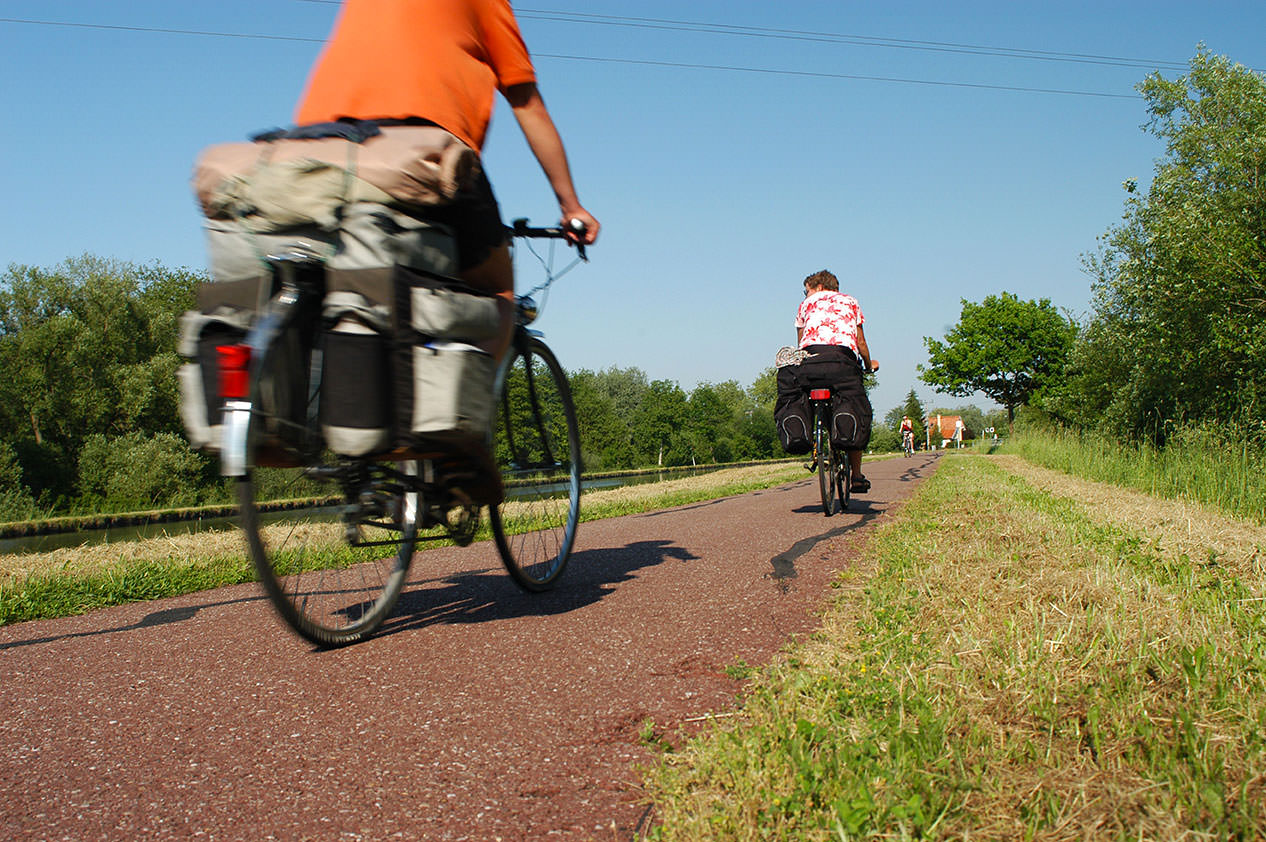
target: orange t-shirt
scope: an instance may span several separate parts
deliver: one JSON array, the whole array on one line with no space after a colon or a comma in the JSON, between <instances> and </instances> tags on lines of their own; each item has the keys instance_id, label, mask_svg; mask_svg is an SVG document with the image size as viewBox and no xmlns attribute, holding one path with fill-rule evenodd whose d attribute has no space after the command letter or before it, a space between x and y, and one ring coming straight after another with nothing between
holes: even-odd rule
<instances>
[{"instance_id":1,"label":"orange t-shirt","mask_svg":"<svg viewBox=\"0 0 1266 842\"><path fill-rule=\"evenodd\" d=\"M326 122L345 117L358 119L423 118L442 126L478 150L482 150L498 89L535 81L533 66L508 0L345 0L335 28L311 73L294 117L299 124Z\"/></svg>"}]
</instances>

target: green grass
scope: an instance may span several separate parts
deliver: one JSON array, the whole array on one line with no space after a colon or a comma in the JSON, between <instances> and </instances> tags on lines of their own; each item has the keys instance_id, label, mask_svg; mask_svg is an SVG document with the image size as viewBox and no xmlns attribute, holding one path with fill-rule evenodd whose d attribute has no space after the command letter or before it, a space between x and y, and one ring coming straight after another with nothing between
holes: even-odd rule
<instances>
[{"instance_id":1,"label":"green grass","mask_svg":"<svg viewBox=\"0 0 1266 842\"><path fill-rule=\"evenodd\" d=\"M1036 428L1024 431L1003 446L1000 452L1017 454L1035 463L1087 478L1133 488L1158 496L1202 502L1233 516L1266 523L1266 450L1230 425L1209 426L1191 425L1176 430L1163 449L1147 444L1122 444L1097 433L1080 433L1064 429Z\"/></svg>"},{"instance_id":2,"label":"green grass","mask_svg":"<svg viewBox=\"0 0 1266 842\"><path fill-rule=\"evenodd\" d=\"M646 775L658 822L650 837L665 840L837 840L870 838L1077 839L1262 838L1266 830L1266 570L1259 562L1226 567L1163 549L1153 538L1091 516L1075 499L1052 496L980 456L951 455L901 512L875 534L866 563L843 573L820 631L754 675L736 718L714 721L702 734L663 754Z\"/></svg>"},{"instance_id":3,"label":"green grass","mask_svg":"<svg viewBox=\"0 0 1266 842\"><path fill-rule=\"evenodd\" d=\"M245 556L220 556L194 562L186 560L141 560L122 562L82 576L43 572L0 582L0 624L73 615L123 603L150 600L255 580L254 570Z\"/></svg>"}]
</instances>

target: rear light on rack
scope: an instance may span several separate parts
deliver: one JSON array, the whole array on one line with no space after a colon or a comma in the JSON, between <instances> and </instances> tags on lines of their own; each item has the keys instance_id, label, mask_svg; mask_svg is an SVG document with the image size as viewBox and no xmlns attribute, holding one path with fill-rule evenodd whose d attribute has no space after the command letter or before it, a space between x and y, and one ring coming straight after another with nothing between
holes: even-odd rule
<instances>
[{"instance_id":1,"label":"rear light on rack","mask_svg":"<svg viewBox=\"0 0 1266 842\"><path fill-rule=\"evenodd\" d=\"M831 393L829 389L811 389L809 395L812 400L827 400L831 398Z\"/></svg>"},{"instance_id":2,"label":"rear light on rack","mask_svg":"<svg viewBox=\"0 0 1266 842\"><path fill-rule=\"evenodd\" d=\"M245 344L216 346L219 369L218 385L220 397L224 400L245 400L249 394L249 370L251 355L250 346Z\"/></svg>"}]
</instances>

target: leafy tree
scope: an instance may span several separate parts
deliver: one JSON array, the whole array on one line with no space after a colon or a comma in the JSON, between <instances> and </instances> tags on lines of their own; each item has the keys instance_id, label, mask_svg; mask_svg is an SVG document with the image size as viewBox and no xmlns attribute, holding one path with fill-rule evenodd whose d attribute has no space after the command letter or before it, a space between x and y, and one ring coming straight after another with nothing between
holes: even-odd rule
<instances>
[{"instance_id":1,"label":"leafy tree","mask_svg":"<svg viewBox=\"0 0 1266 842\"><path fill-rule=\"evenodd\" d=\"M885 424L880 426L873 426L868 449L873 452L893 452L901 450L900 435Z\"/></svg>"},{"instance_id":2,"label":"leafy tree","mask_svg":"<svg viewBox=\"0 0 1266 842\"><path fill-rule=\"evenodd\" d=\"M593 374L595 388L608 396L617 412L622 418L631 419L643 401L650 387L646 374L640 369L635 367L623 368L612 367Z\"/></svg>"},{"instance_id":3,"label":"leafy tree","mask_svg":"<svg viewBox=\"0 0 1266 842\"><path fill-rule=\"evenodd\" d=\"M635 456L631 444L631 430L628 418L620 414L611 395L601 387L600 379L592 371L581 370L568 375L579 423L584 467L586 471L600 471L615 470L635 467Z\"/></svg>"},{"instance_id":4,"label":"leafy tree","mask_svg":"<svg viewBox=\"0 0 1266 842\"><path fill-rule=\"evenodd\" d=\"M688 400L688 417L686 433L692 463L702 462L706 463L734 461L736 449L737 415L740 410L731 403L727 404L717 387L705 383L698 386L692 391ZM732 390L728 395L732 400L735 396ZM742 398L742 392L738 389L738 398Z\"/></svg>"},{"instance_id":5,"label":"leafy tree","mask_svg":"<svg viewBox=\"0 0 1266 842\"><path fill-rule=\"evenodd\" d=\"M925 410L913 387L909 392L904 403L890 410L884 417L884 426L894 431L899 435L900 425L903 417L910 417L916 431L922 426L925 416Z\"/></svg>"},{"instance_id":6,"label":"leafy tree","mask_svg":"<svg viewBox=\"0 0 1266 842\"><path fill-rule=\"evenodd\" d=\"M684 465L690 462L690 444L684 433L689 412L687 396L676 383L666 380L657 380L650 383L641 403L634 412L632 427L634 446L644 460L643 464L668 465Z\"/></svg>"},{"instance_id":7,"label":"leafy tree","mask_svg":"<svg viewBox=\"0 0 1266 842\"><path fill-rule=\"evenodd\" d=\"M1124 220L1101 237L1099 251L1083 260L1095 283L1094 314L1075 349L1069 387L1054 407L1060 417L1088 426L1096 424L1122 436L1150 436L1161 440L1172 421L1229 420L1238 417L1259 423L1266 414L1266 189L1266 76L1200 48L1187 74L1171 81L1153 73L1140 86L1150 118L1145 128L1166 144L1147 192L1140 192L1136 179L1127 180Z\"/></svg>"},{"instance_id":8,"label":"leafy tree","mask_svg":"<svg viewBox=\"0 0 1266 842\"><path fill-rule=\"evenodd\" d=\"M117 438L94 434L85 441L79 463L81 505L90 505L97 510L132 510L195 504L198 500L204 462L180 435L163 433L152 436L139 432L133 432Z\"/></svg>"},{"instance_id":9,"label":"leafy tree","mask_svg":"<svg viewBox=\"0 0 1266 842\"><path fill-rule=\"evenodd\" d=\"M175 432L179 430L177 390L174 373L180 362L176 354L176 318L191 302L197 275L181 270L139 269L129 264L89 257L67 261L52 271L13 265L0 281L0 369L7 373L0 386L0 429L9 441L31 438L37 446L47 442L65 451L73 460L88 434L122 435L135 430Z\"/></svg>"},{"instance_id":10,"label":"leafy tree","mask_svg":"<svg viewBox=\"0 0 1266 842\"><path fill-rule=\"evenodd\" d=\"M13 265L0 278L0 390L0 440L12 446L22 470L24 487L45 507L54 508L75 495L79 454L89 436L121 437L134 432L176 434L180 429L175 372L180 362L176 354L178 315L191 306L199 275L188 271L147 267L87 256L66 261L52 270Z\"/></svg>"},{"instance_id":11,"label":"leafy tree","mask_svg":"<svg viewBox=\"0 0 1266 842\"><path fill-rule=\"evenodd\" d=\"M0 440L0 522L31 519L34 515L34 499L22 483L22 471L14 447Z\"/></svg>"},{"instance_id":12,"label":"leafy tree","mask_svg":"<svg viewBox=\"0 0 1266 842\"><path fill-rule=\"evenodd\" d=\"M757 376L748 390L748 394L751 400L758 406L767 408L771 410L776 405L777 393L776 369L770 366Z\"/></svg>"},{"instance_id":13,"label":"leafy tree","mask_svg":"<svg viewBox=\"0 0 1266 842\"><path fill-rule=\"evenodd\" d=\"M1076 334L1076 327L1053 307L1049 299L1022 301L1013 294L1004 292L976 304L963 299L960 320L946 336L944 342L928 337L923 340L929 352L929 365L919 365L920 378L941 392L964 397L980 391L1007 409L1009 422L1013 421L1016 407L1027 403L1062 376L1069 351Z\"/></svg>"}]
</instances>

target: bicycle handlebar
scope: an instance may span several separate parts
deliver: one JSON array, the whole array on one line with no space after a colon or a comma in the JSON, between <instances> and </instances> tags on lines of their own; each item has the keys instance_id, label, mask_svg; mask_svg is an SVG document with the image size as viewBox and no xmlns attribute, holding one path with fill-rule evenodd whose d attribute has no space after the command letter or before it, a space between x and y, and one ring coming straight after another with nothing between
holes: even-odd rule
<instances>
[{"instance_id":1,"label":"bicycle handlebar","mask_svg":"<svg viewBox=\"0 0 1266 842\"><path fill-rule=\"evenodd\" d=\"M579 258L587 262L586 246L583 241L583 237L586 230L584 223L577 219L570 220L567 224L569 230L559 227L534 227L530 226L527 219L522 218L513 220L512 225L506 227L512 237L529 238L562 239L567 241L576 248Z\"/></svg>"}]
</instances>

